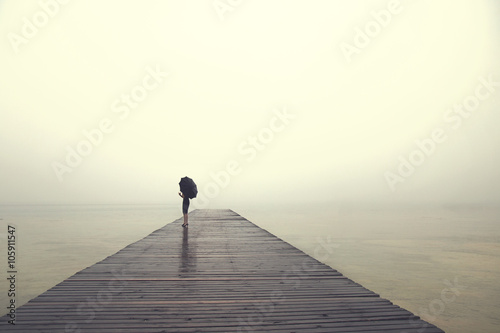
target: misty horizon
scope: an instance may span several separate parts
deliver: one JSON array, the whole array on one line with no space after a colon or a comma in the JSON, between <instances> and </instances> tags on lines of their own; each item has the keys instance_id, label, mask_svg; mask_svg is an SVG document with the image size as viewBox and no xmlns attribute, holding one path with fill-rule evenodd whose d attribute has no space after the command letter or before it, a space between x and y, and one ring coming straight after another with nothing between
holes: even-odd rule
<instances>
[{"instance_id":1,"label":"misty horizon","mask_svg":"<svg viewBox=\"0 0 500 333\"><path fill-rule=\"evenodd\" d=\"M207 5L200 9L183 2L72 2L48 7L37 2L0 1L2 43L0 88L4 93L0 101L1 171L0 204L87 203L176 203L179 179L187 175L197 182L200 195L192 202L224 209L238 203L356 202L400 204L409 203L500 204L499 122L500 90L498 3L486 0L474 3L386 1L318 2L313 6L306 2L244 3L229 10Z\"/></svg>"}]
</instances>

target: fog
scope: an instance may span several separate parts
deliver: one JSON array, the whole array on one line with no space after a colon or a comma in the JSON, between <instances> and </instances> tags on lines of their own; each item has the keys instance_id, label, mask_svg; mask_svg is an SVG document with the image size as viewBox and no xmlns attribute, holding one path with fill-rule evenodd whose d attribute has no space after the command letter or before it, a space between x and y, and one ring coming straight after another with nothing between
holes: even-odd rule
<instances>
[{"instance_id":1,"label":"fog","mask_svg":"<svg viewBox=\"0 0 500 333\"><path fill-rule=\"evenodd\" d=\"M183 175L195 179L200 193L195 205L230 208L232 204L268 202L413 202L500 203L499 109L500 105L500 7L496 1L351 1L303 0L107 1L5 0L0 2L0 155L0 203L157 203L177 201L178 182Z\"/></svg>"}]
</instances>

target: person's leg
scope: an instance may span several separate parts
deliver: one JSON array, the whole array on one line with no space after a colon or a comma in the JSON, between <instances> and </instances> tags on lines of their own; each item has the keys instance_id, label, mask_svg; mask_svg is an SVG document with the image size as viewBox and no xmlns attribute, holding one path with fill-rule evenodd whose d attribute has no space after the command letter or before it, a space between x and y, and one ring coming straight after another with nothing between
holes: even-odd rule
<instances>
[{"instance_id":1,"label":"person's leg","mask_svg":"<svg viewBox=\"0 0 500 333\"><path fill-rule=\"evenodd\" d=\"M183 207L184 221L183 226L187 226L188 224L188 217L189 203L190 203L188 198L185 197L183 201Z\"/></svg>"},{"instance_id":2,"label":"person's leg","mask_svg":"<svg viewBox=\"0 0 500 333\"><path fill-rule=\"evenodd\" d=\"M183 215L184 217L184 221L183 226L186 226L188 223L188 218L189 200L186 198L184 198L182 206Z\"/></svg>"}]
</instances>

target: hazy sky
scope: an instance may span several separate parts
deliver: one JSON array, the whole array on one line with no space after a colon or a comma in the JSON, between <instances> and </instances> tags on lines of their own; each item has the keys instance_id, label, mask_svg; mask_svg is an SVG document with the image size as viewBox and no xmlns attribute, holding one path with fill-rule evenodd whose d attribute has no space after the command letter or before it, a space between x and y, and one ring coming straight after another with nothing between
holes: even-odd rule
<instances>
[{"instance_id":1,"label":"hazy sky","mask_svg":"<svg viewBox=\"0 0 500 333\"><path fill-rule=\"evenodd\" d=\"M233 201L284 201L319 200L500 202L500 62L500 6L496 1L417 0L412 1L242 0L153 1L111 0L34 1L0 0L0 203L172 202L177 199L179 178L188 175L197 182L201 201L228 208Z\"/></svg>"}]
</instances>

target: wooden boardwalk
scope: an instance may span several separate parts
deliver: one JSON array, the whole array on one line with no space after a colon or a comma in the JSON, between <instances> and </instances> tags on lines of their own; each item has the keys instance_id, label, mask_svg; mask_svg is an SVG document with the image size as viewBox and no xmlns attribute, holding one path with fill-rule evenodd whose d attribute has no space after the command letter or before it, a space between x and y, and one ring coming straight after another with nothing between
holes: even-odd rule
<instances>
[{"instance_id":1,"label":"wooden boardwalk","mask_svg":"<svg viewBox=\"0 0 500 333\"><path fill-rule=\"evenodd\" d=\"M0 323L1 331L45 332L276 332L444 332L403 309L382 298L257 226L230 210L196 210L190 214L190 229L182 229L180 218L98 263L79 272L17 309L16 326L8 325L5 315Z\"/></svg>"}]
</instances>

